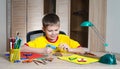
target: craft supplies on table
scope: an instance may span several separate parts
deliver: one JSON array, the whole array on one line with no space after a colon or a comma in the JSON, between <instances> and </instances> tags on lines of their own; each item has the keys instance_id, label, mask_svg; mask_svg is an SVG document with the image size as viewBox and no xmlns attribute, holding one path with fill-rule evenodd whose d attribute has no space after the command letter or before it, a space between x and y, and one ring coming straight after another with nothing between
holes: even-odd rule
<instances>
[{"instance_id":1,"label":"craft supplies on table","mask_svg":"<svg viewBox=\"0 0 120 69\"><path fill-rule=\"evenodd\" d=\"M19 34L18 32L17 35L15 38L13 37L10 38L10 43L9 41L10 45L10 62L15 62L15 63L20 61L20 57L21 59L20 54L20 50L22 39L18 36Z\"/></svg>"},{"instance_id":2,"label":"craft supplies on table","mask_svg":"<svg viewBox=\"0 0 120 69\"><path fill-rule=\"evenodd\" d=\"M86 57L87 56L72 54L74 55L67 56L63 56L57 57L62 60L63 60L74 63L79 64L88 64L98 62L100 60L98 58Z\"/></svg>"}]
</instances>

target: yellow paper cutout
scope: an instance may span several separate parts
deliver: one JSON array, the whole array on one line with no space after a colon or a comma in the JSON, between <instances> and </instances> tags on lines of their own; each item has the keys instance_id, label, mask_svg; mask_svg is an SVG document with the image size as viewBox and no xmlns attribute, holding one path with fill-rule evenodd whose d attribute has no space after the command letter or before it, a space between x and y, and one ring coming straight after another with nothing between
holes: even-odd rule
<instances>
[{"instance_id":1,"label":"yellow paper cutout","mask_svg":"<svg viewBox=\"0 0 120 69\"><path fill-rule=\"evenodd\" d=\"M86 57L87 56L82 56L74 54L70 56L66 56L58 57L59 59L64 60L70 62L72 62L78 64L88 64L92 63L97 62L100 60L96 58ZM81 62L77 61L80 59L84 59L85 61L86 62Z\"/></svg>"}]
</instances>

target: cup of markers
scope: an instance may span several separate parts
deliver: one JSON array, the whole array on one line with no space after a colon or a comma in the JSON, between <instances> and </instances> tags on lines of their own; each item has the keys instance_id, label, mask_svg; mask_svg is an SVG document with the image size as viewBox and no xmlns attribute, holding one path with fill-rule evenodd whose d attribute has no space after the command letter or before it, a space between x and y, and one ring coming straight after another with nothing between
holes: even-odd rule
<instances>
[{"instance_id":1,"label":"cup of markers","mask_svg":"<svg viewBox=\"0 0 120 69\"><path fill-rule=\"evenodd\" d=\"M13 63L18 62L20 61L20 51L21 41L23 41L19 38L11 38L10 41L10 62L15 62Z\"/></svg>"}]
</instances>

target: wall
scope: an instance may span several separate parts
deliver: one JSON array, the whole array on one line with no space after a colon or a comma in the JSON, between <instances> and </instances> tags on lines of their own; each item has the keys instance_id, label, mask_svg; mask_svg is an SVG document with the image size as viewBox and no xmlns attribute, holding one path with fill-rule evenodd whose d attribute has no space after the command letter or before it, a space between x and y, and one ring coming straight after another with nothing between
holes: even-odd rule
<instances>
[{"instance_id":1,"label":"wall","mask_svg":"<svg viewBox=\"0 0 120 69\"><path fill-rule=\"evenodd\" d=\"M106 35L107 37L107 41L109 45L106 49L108 51L116 53L120 53L120 43L119 45L120 41L120 30L119 32L120 28L120 8L119 10L120 3L119 5L120 1L120 0L107 0L107 30Z\"/></svg>"},{"instance_id":2,"label":"wall","mask_svg":"<svg viewBox=\"0 0 120 69\"><path fill-rule=\"evenodd\" d=\"M57 13L60 18L61 28L59 28L67 34L67 35L71 34L69 32L69 28L70 24L69 26L70 22L69 23L70 19L70 15L69 17L70 11L70 0L61 0L63 1L59 0L56 0L56 15Z\"/></svg>"},{"instance_id":3,"label":"wall","mask_svg":"<svg viewBox=\"0 0 120 69\"><path fill-rule=\"evenodd\" d=\"M89 21L91 21L95 26L101 35L101 36L105 37L106 33L106 12L107 6L106 8L107 0L89 0ZM91 29L93 28L89 28L89 32L87 33L89 33L88 37L89 35L88 45L90 46L88 46L91 52L92 51L100 51L104 52L105 50L104 45L103 47L103 42L102 44L100 37L99 39L96 33L95 35L95 32Z\"/></svg>"},{"instance_id":4,"label":"wall","mask_svg":"<svg viewBox=\"0 0 120 69\"><path fill-rule=\"evenodd\" d=\"M0 0L0 53L2 53L6 51L6 0Z\"/></svg>"}]
</instances>

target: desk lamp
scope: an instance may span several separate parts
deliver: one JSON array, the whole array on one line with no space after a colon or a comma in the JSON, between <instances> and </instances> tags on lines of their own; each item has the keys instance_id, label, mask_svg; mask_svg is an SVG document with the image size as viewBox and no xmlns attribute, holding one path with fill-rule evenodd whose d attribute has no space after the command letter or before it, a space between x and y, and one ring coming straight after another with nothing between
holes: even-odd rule
<instances>
[{"instance_id":1,"label":"desk lamp","mask_svg":"<svg viewBox=\"0 0 120 69\"><path fill-rule=\"evenodd\" d=\"M96 27L95 28L95 24L94 26L93 23L89 21L85 21L81 23L80 26L84 27L88 27L92 28L92 29L101 41L103 44L103 46L107 47L108 45L105 40L102 36L101 34L100 36L100 34ZM117 64L116 61L115 55L113 54L107 53L109 54L106 54L100 57L99 63L100 62L106 64L112 64L110 65Z\"/></svg>"}]
</instances>

